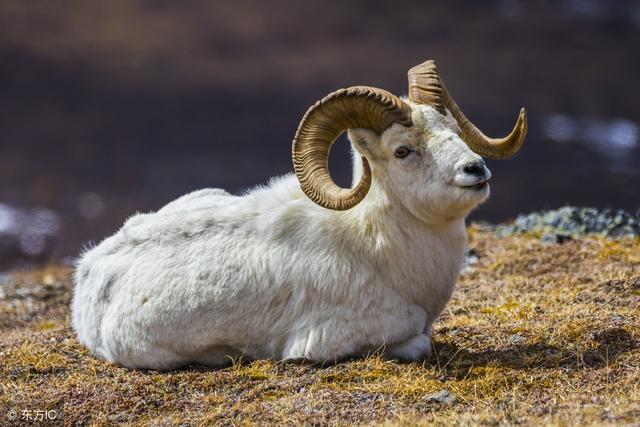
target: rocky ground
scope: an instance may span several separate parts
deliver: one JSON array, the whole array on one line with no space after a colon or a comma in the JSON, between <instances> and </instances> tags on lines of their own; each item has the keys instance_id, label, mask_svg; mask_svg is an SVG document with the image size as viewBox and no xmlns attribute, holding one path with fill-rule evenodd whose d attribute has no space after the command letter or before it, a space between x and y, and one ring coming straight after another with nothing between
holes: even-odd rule
<instances>
[{"instance_id":1,"label":"rocky ground","mask_svg":"<svg viewBox=\"0 0 640 427\"><path fill-rule=\"evenodd\" d=\"M55 267L0 276L0 425L19 425L37 422L51 425L130 423L136 425L269 424L450 424L599 425L637 425L640 415L640 246L636 222L632 233L596 233L590 228L572 230L564 221L542 226L548 215L524 216L511 225L497 227L476 224L469 227L471 250L454 296L434 330L434 357L421 363L388 362L377 356L326 366L258 361L249 363L237 361L227 369L215 370L195 365L175 372L131 371L97 360L76 341L69 327L70 270Z\"/></svg>"}]
</instances>

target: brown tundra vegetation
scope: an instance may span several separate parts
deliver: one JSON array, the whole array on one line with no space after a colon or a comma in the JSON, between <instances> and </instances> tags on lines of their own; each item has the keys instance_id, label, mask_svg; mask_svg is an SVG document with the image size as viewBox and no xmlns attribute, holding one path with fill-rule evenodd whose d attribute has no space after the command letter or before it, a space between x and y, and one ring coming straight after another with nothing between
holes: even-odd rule
<instances>
[{"instance_id":1,"label":"brown tundra vegetation","mask_svg":"<svg viewBox=\"0 0 640 427\"><path fill-rule=\"evenodd\" d=\"M640 410L640 237L608 238L597 236L579 236L559 244L542 242L540 233L531 232L501 237L477 224L469 227L470 246L478 257L463 271L451 302L434 328L434 356L421 363L388 362L377 355L326 366L297 363L232 360L228 368L215 370L197 365L173 372L131 371L98 360L76 341L69 324L69 305L72 289L69 269L52 266L36 271L18 272L2 277L0 285L0 425L21 425L46 410L49 425L104 424L158 425L259 424L322 424L529 425L638 425Z\"/></svg>"}]
</instances>

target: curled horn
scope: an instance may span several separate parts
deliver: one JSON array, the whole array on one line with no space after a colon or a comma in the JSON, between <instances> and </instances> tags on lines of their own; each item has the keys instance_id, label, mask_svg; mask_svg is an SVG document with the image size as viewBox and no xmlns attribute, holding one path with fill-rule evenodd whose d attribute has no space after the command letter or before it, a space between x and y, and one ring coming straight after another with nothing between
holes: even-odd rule
<instances>
[{"instance_id":1,"label":"curled horn","mask_svg":"<svg viewBox=\"0 0 640 427\"><path fill-rule=\"evenodd\" d=\"M458 123L461 129L461 138L473 151L483 156L495 159L503 159L513 156L521 147L526 136L528 127L527 122L526 110L522 108L515 126L508 136L501 138L490 138L480 131L462 112L449 93L444 83L438 74L434 61L430 60L409 70L408 74L409 80L409 99L414 103L431 105L442 114L446 114L445 108L449 110Z\"/></svg>"},{"instance_id":2,"label":"curled horn","mask_svg":"<svg viewBox=\"0 0 640 427\"><path fill-rule=\"evenodd\" d=\"M339 136L348 129L357 128L368 128L380 134L391 125L396 122L407 126L411 124L411 109L404 101L392 94L381 89L363 86L357 86L338 90L328 95L311 107L303 117L293 141L292 156L295 172L305 194L318 205L335 210L347 210L358 204L366 196L371 184L372 175L368 160L363 157L363 174L358 185L351 189L342 188L335 184L329 173L328 160L330 148Z\"/></svg>"},{"instance_id":3,"label":"curled horn","mask_svg":"<svg viewBox=\"0 0 640 427\"><path fill-rule=\"evenodd\" d=\"M528 128L526 109L521 107L517 121L512 131L505 138L490 138L480 131L463 113L451 96L443 83L444 102L446 107L454 117L461 129L461 137L466 144L475 152L482 156L497 159L504 159L512 156L519 151L524 142Z\"/></svg>"}]
</instances>

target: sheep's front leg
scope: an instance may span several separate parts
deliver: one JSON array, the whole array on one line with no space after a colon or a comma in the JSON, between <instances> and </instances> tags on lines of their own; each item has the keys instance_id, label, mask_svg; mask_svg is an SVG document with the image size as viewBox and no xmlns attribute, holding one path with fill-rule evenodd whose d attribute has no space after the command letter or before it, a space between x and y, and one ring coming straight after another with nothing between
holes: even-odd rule
<instances>
[{"instance_id":1,"label":"sheep's front leg","mask_svg":"<svg viewBox=\"0 0 640 427\"><path fill-rule=\"evenodd\" d=\"M389 359L397 359L411 361L416 361L423 360L430 357L431 353L431 345L430 338L423 334L419 334L407 340L387 347L385 351L385 357Z\"/></svg>"},{"instance_id":2,"label":"sheep's front leg","mask_svg":"<svg viewBox=\"0 0 640 427\"><path fill-rule=\"evenodd\" d=\"M316 311L310 312L301 324L314 326L310 328L301 328L289 336L281 354L283 359L303 358L316 361L336 361L352 356L362 356L375 352L384 347L385 343L395 343L386 347L388 354L390 350L393 358L415 360L430 355L430 342L428 337L422 334L427 318L425 310L416 305L398 305L397 301L392 300L381 307L375 307L375 314L370 307L360 312L344 311L340 312L333 306L319 306ZM334 313L334 317L327 319L326 313Z\"/></svg>"}]
</instances>

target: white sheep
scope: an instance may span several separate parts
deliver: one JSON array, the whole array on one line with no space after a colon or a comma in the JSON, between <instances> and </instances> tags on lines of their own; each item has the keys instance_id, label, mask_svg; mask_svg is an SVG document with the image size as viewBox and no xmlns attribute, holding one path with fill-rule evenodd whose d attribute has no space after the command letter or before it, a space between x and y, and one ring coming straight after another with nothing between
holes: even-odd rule
<instances>
[{"instance_id":1,"label":"white sheep","mask_svg":"<svg viewBox=\"0 0 640 427\"><path fill-rule=\"evenodd\" d=\"M488 139L464 117L442 83L432 60L410 69L409 99L401 99L381 89L357 87L336 91L311 107L301 122L293 144L294 174L278 178L239 197L218 189L205 189L183 196L154 213L133 215L116 234L84 253L77 265L75 291L72 306L72 323L80 341L99 357L130 368L172 369L190 363L222 365L234 357L333 361L378 350L390 358L417 360L430 356L430 328L449 299L462 264L466 240L464 216L488 197L490 173L476 152L494 158L505 158L519 150L528 129L523 109L512 133L504 139ZM331 180L327 165L328 152L335 138L347 129L354 155L354 189L341 189Z\"/></svg>"}]
</instances>

